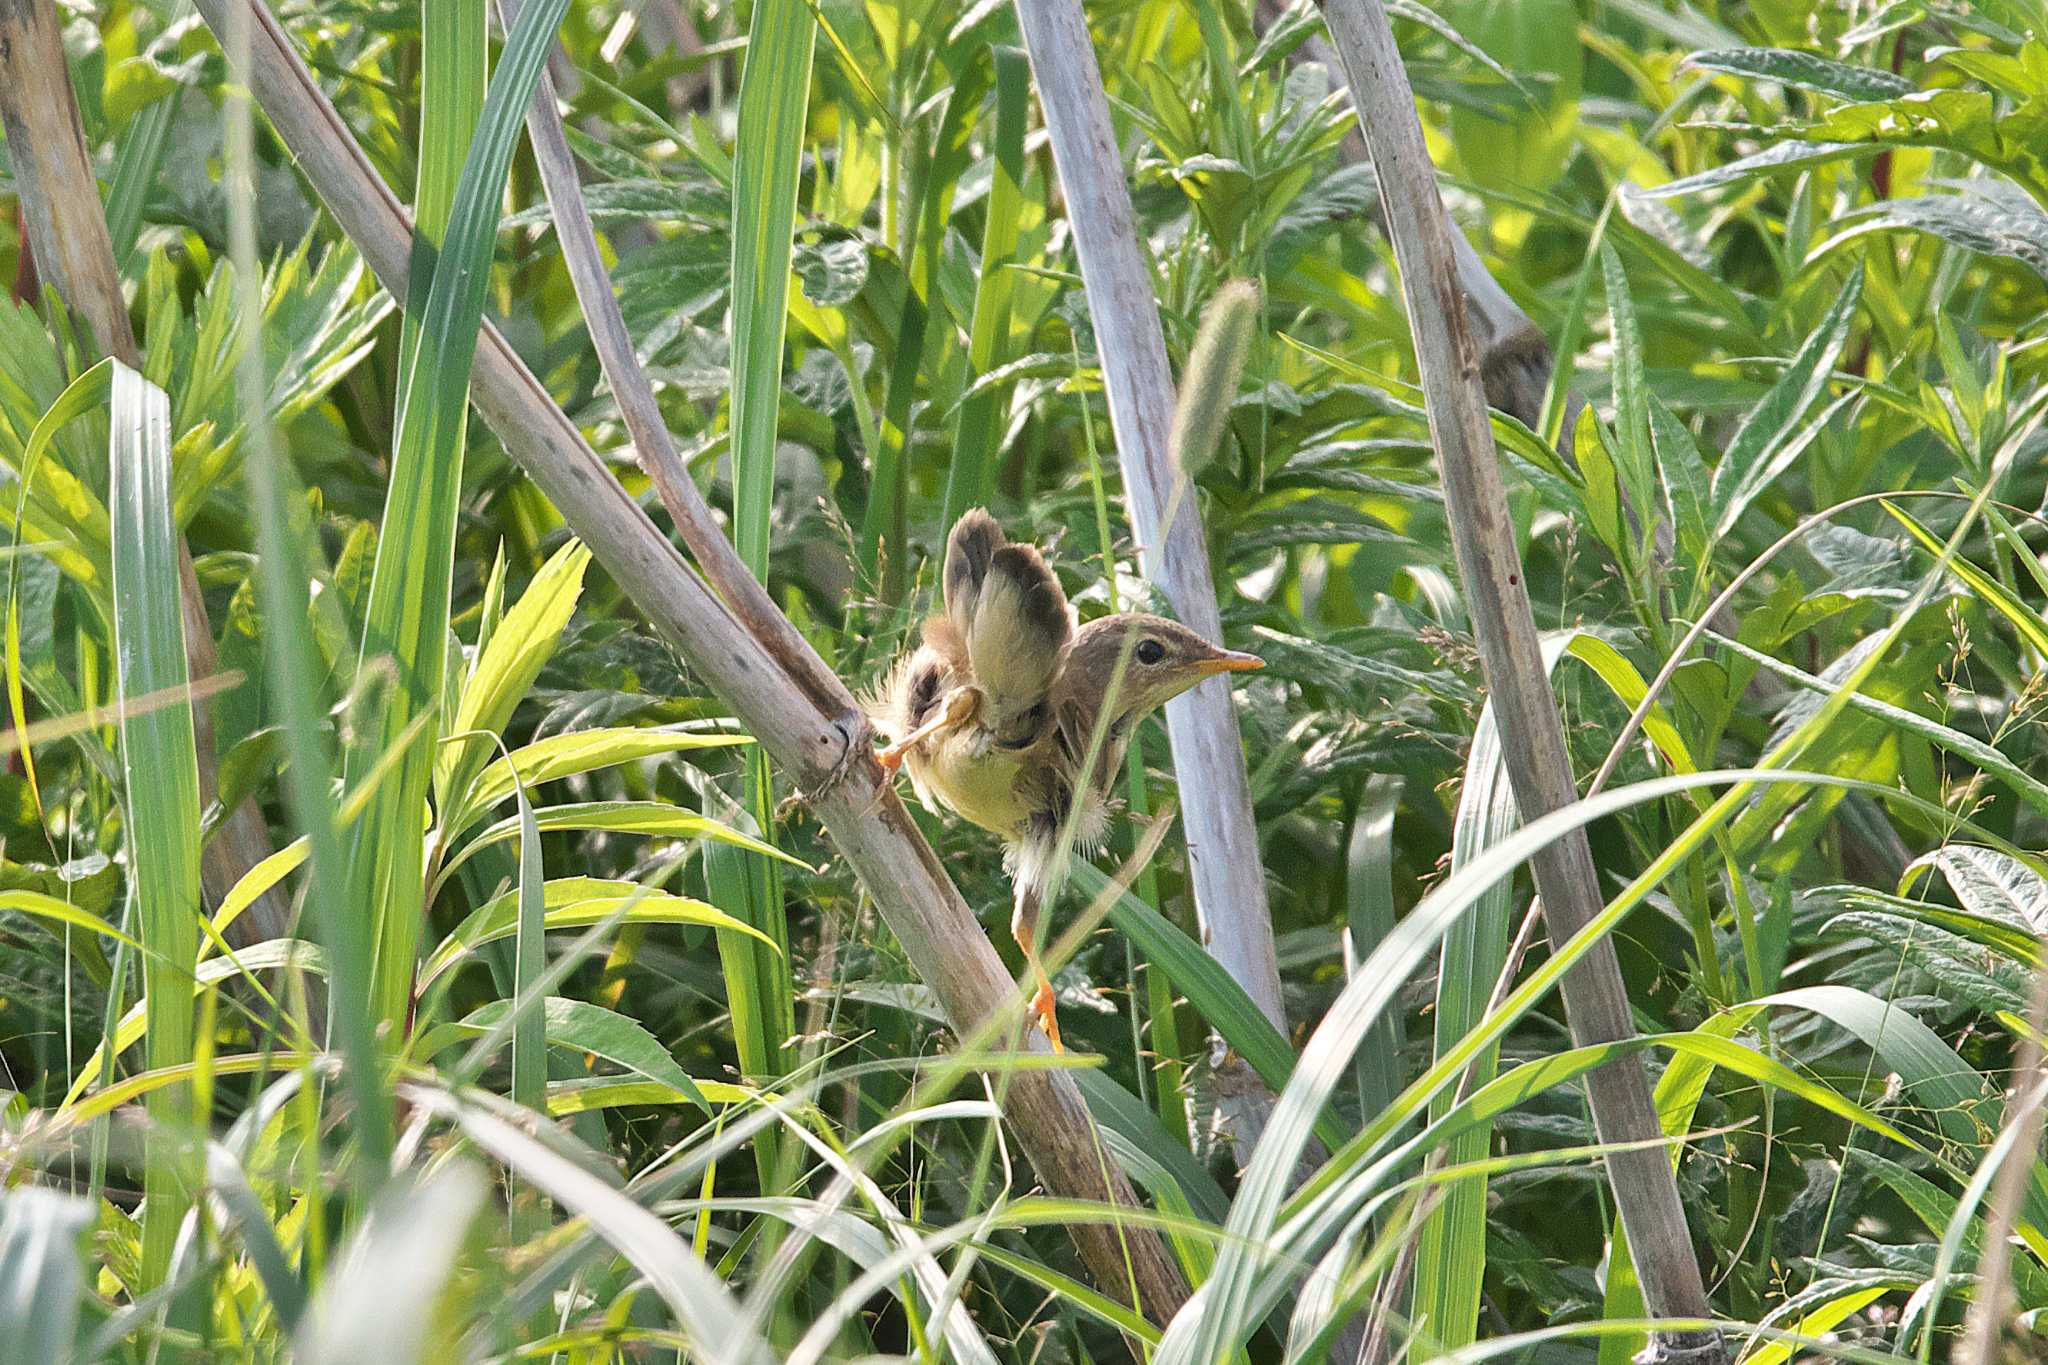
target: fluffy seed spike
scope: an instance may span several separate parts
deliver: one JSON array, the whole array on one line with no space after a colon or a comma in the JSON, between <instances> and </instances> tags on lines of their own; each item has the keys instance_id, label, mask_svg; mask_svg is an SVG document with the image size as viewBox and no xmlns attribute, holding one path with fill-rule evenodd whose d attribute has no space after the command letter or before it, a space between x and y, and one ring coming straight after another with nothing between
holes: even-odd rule
<instances>
[{"instance_id":1,"label":"fluffy seed spike","mask_svg":"<svg viewBox=\"0 0 2048 1365\"><path fill-rule=\"evenodd\" d=\"M1206 308L1182 378L1169 449L1183 475L1192 481L1212 460L1220 446L1258 322L1261 297L1258 286L1250 280L1233 280L1223 285Z\"/></svg>"}]
</instances>

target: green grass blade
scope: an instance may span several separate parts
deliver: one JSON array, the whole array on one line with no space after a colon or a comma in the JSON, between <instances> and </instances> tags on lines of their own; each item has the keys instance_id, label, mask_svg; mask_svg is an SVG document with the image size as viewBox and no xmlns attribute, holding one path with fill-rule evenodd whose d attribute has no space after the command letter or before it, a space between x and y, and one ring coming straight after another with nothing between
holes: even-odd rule
<instances>
[{"instance_id":1,"label":"green grass blade","mask_svg":"<svg viewBox=\"0 0 2048 1365\"><path fill-rule=\"evenodd\" d=\"M199 943L200 802L193 718L188 704L122 714L120 746L127 801L130 893L135 899L137 938L144 944L143 972L149 1032L145 1057L153 1070L191 1061L194 1039L190 981ZM176 532L169 515L171 440L168 398L137 372L116 364L111 395L110 484L114 533L112 574L117 696L121 701L188 682ZM143 1280L152 1286L162 1281L191 1193L184 1173L173 1162L154 1158L145 1165ZM158 1153L173 1151L192 1121L190 1091L169 1086L152 1094L148 1108L153 1123L167 1131Z\"/></svg>"},{"instance_id":2,"label":"green grass blade","mask_svg":"<svg viewBox=\"0 0 2048 1365\"><path fill-rule=\"evenodd\" d=\"M1028 120L1029 60L1021 49L999 46L993 50L996 116L993 147L993 175L986 202L979 277L974 298L969 351L969 375L978 378L997 370L1009 361L1014 272L1007 268L1018 252L1023 201L1022 187L1027 171L1024 146ZM969 507L986 504L992 490L1012 388L1011 384L974 389L961 405L945 493L943 525L949 527Z\"/></svg>"},{"instance_id":3,"label":"green grass blade","mask_svg":"<svg viewBox=\"0 0 2048 1365\"><path fill-rule=\"evenodd\" d=\"M112 253L118 268L125 270L133 253L150 189L159 183L170 132L184 91L175 89L138 114L120 141L107 200L106 218Z\"/></svg>"},{"instance_id":4,"label":"green grass blade","mask_svg":"<svg viewBox=\"0 0 2048 1365\"><path fill-rule=\"evenodd\" d=\"M815 22L805 0L763 0L754 9L741 83L733 201L731 431L735 494L735 540L741 559L758 577L766 581L775 468L774 455L799 172L810 91Z\"/></svg>"},{"instance_id":5,"label":"green grass blade","mask_svg":"<svg viewBox=\"0 0 2048 1365\"><path fill-rule=\"evenodd\" d=\"M1382 773L1368 780L1354 818L1347 854L1346 890L1348 942L1346 952L1347 976L1351 975L1392 931L1397 918L1393 889L1394 821L1405 785L1400 777ZM1398 1095L1405 1081L1400 1061L1406 1043L1400 1017L1391 1011L1378 1025L1355 1061L1362 1114L1382 1111Z\"/></svg>"},{"instance_id":6,"label":"green grass blade","mask_svg":"<svg viewBox=\"0 0 2048 1365\"><path fill-rule=\"evenodd\" d=\"M551 995L528 1011L540 1022L546 1043L615 1063L641 1081L655 1083L681 1094L709 1115L710 1103L694 1078L683 1071L663 1044L636 1021L592 1002ZM439 1032L444 1046L464 1038L483 1036L499 1025L515 1007L515 1001L492 1001Z\"/></svg>"},{"instance_id":7,"label":"green grass blade","mask_svg":"<svg viewBox=\"0 0 2048 1365\"><path fill-rule=\"evenodd\" d=\"M470 823L513 794L516 785L533 786L630 761L697 749L728 747L752 743L751 737L727 733L674 731L662 729L605 727L547 736L495 760L470 783L467 792L452 794L453 807L442 815L444 827L451 836L464 830Z\"/></svg>"},{"instance_id":8,"label":"green grass blade","mask_svg":"<svg viewBox=\"0 0 2048 1365\"><path fill-rule=\"evenodd\" d=\"M544 1111L547 1074L546 1055L546 1021L542 1001L534 993L546 965L543 887L539 831L525 789L516 792L520 836L519 843L513 1004L522 1011L514 1024L512 1043L512 1099L536 1112Z\"/></svg>"},{"instance_id":9,"label":"green grass blade","mask_svg":"<svg viewBox=\"0 0 2048 1365\"><path fill-rule=\"evenodd\" d=\"M776 426L780 401L794 228L817 23L805 0L763 0L754 7L740 85L733 193L731 452L736 547L743 563L764 583L768 577L770 516L774 497ZM795 1032L794 989L788 968L787 931L780 877L772 866L720 845L706 856L707 882L714 900L775 944L775 948L726 932L718 939L742 1070L767 1081L783 1073L783 1044ZM766 757L756 754L748 763L749 808L762 834L772 826L772 794ZM775 1186L775 1141L756 1145L765 1189Z\"/></svg>"},{"instance_id":10,"label":"green grass blade","mask_svg":"<svg viewBox=\"0 0 2048 1365\"><path fill-rule=\"evenodd\" d=\"M401 743L410 745L355 829L350 858L356 913L370 916L378 929L372 999L377 1019L399 1025L406 1016L414 978L422 918L423 849L420 836L439 725L430 715L442 696L469 383L505 181L525 111L568 0L541 0L524 11L508 37L472 141L452 114L424 132L426 146L453 136L466 154L443 242L422 297L418 267L424 248L416 247L414 289L420 341L403 378L389 492L366 613L363 658L368 666L390 668L394 681L375 724L349 754L348 776L358 778ZM415 737L407 736L422 715L431 717Z\"/></svg>"},{"instance_id":11,"label":"green grass blade","mask_svg":"<svg viewBox=\"0 0 2048 1365\"><path fill-rule=\"evenodd\" d=\"M654 838L689 840L704 839L725 843L810 871L810 866L785 852L708 817L658 801L582 802L546 807L533 812L537 828L543 832L574 831L601 831ZM479 832L443 869L438 880L444 881L474 853L518 835L522 826L519 816L499 821Z\"/></svg>"},{"instance_id":12,"label":"green grass blade","mask_svg":"<svg viewBox=\"0 0 2048 1365\"><path fill-rule=\"evenodd\" d=\"M1447 1349L1461 1348L1475 1340L1485 1265L1486 1176L1478 1175L1449 1182L1423 1227L1418 1241L1412 1310L1420 1327ZM1457 1046L1484 1016L1507 955L1514 887L1505 879L1489 888L1444 937L1435 1008L1435 1056L1439 1058ZM1468 759L1454 829L1451 867L1454 873L1479 859L1520 825L1519 813L1511 789L1491 704L1482 713ZM1456 1138L1443 1152L1446 1165L1460 1165L1484 1159L1491 1147L1491 1127L1481 1127ZM1498 1062L1498 1047L1488 1047L1467 1071L1471 1087L1492 1081ZM1441 1092L1431 1103L1431 1119L1441 1118L1454 1105L1457 1096ZM1551 649L1545 662L1554 665L1558 651Z\"/></svg>"},{"instance_id":13,"label":"green grass blade","mask_svg":"<svg viewBox=\"0 0 2048 1365\"><path fill-rule=\"evenodd\" d=\"M574 877L551 880L543 884L544 926L548 931L591 926L618 912L622 923L669 923L702 925L760 939L758 932L704 902L659 892L651 892L637 883L619 880ZM517 888L473 911L434 951L422 968L422 990L480 945L515 935L521 906Z\"/></svg>"},{"instance_id":14,"label":"green grass blade","mask_svg":"<svg viewBox=\"0 0 2048 1365\"><path fill-rule=\"evenodd\" d=\"M1149 964L1161 971L1234 1051L1243 1057L1269 1086L1277 1090L1286 1084L1296 1063L1293 1049L1247 994L1202 946L1154 909L1129 892L1114 887L1109 877L1091 863L1077 860L1071 874L1076 890L1091 898L1115 891L1108 917L1115 928L1133 941ZM1341 1130L1326 1116L1318 1120L1320 1137L1333 1148L1342 1142Z\"/></svg>"},{"instance_id":15,"label":"green grass blade","mask_svg":"<svg viewBox=\"0 0 2048 1365\"><path fill-rule=\"evenodd\" d=\"M260 343L264 305L257 257L254 134L250 101L239 85L227 101L225 135L229 227L244 326L250 339L237 365L237 393L250 419L248 447L242 471L253 516L257 560L255 578L262 619L264 677L281 719L288 757L282 782L286 802L301 838L248 871L218 909L217 918L225 925L303 859L308 868L304 907L324 947L329 975L329 1039L344 1058L344 1084L352 1105L357 1154L351 1164L363 1206L368 1207L389 1169L393 1140L392 1108L383 1083L370 1012L374 925L364 916L347 914L345 871L332 791L334 759L325 725L322 681L326 674L313 633L308 555L289 511L296 491L263 412L263 398L270 390ZM235 34L227 55L238 71L246 70L248 33Z\"/></svg>"},{"instance_id":16,"label":"green grass blade","mask_svg":"<svg viewBox=\"0 0 2048 1365\"><path fill-rule=\"evenodd\" d=\"M421 123L413 207L415 227L407 306L401 323L400 377L411 374L420 336L421 317L433 276L436 253L442 248L466 155L476 134L488 76L487 16L484 0L421 0L420 83ZM408 393L400 391L401 414Z\"/></svg>"}]
</instances>

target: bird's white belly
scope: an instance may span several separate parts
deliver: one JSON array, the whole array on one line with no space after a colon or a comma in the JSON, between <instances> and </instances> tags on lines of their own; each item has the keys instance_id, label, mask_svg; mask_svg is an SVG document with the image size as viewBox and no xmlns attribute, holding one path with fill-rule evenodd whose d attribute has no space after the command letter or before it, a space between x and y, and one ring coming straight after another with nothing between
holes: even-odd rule
<instances>
[{"instance_id":1,"label":"bird's white belly","mask_svg":"<svg viewBox=\"0 0 2048 1365\"><path fill-rule=\"evenodd\" d=\"M1020 837L1031 813L1031 785L1023 780L1027 753L996 747L987 732L972 728L943 736L920 753L909 755L908 764L918 787L967 821L1007 838Z\"/></svg>"}]
</instances>

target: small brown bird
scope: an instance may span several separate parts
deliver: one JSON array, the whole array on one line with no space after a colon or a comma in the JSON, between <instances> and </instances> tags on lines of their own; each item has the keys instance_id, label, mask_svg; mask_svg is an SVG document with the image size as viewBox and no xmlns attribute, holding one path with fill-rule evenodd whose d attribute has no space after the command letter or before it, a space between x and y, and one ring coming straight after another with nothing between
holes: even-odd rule
<instances>
[{"instance_id":1,"label":"small brown bird","mask_svg":"<svg viewBox=\"0 0 2048 1365\"><path fill-rule=\"evenodd\" d=\"M869 703L870 719L890 744L877 755L887 770L906 767L920 799L936 813L942 806L1003 839L1014 888L1012 931L1039 981L1033 1009L1055 1049L1061 1047L1052 987L1037 953L1036 930L1041 909L1063 883L1070 847L1090 856L1104 840L1111 812L1110 792L1135 724L1168 700L1214 674L1262 668L1259 657L1216 647L1175 621L1143 613L1110 615L1077 628L1065 594L1036 547L1009 542L986 510L963 513L950 534L942 576L944 612L925 622L922 644L900 659Z\"/></svg>"}]
</instances>

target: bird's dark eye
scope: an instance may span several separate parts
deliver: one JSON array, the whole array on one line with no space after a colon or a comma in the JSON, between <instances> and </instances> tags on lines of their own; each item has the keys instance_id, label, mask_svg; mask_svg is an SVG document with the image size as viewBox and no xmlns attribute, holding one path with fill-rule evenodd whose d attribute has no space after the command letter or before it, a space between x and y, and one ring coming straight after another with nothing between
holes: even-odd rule
<instances>
[{"instance_id":1,"label":"bird's dark eye","mask_svg":"<svg viewBox=\"0 0 2048 1365\"><path fill-rule=\"evenodd\" d=\"M1140 664L1153 665L1161 661L1165 653L1164 646L1156 639L1146 638L1136 646L1134 653L1136 659Z\"/></svg>"}]
</instances>

